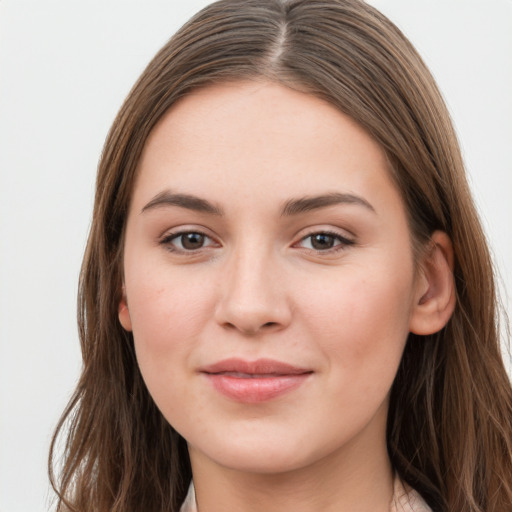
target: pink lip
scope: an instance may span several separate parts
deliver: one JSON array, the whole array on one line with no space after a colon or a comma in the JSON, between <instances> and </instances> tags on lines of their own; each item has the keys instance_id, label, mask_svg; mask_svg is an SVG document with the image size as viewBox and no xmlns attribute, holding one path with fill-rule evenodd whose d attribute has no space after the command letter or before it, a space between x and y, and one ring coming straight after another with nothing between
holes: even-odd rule
<instances>
[{"instance_id":1,"label":"pink lip","mask_svg":"<svg viewBox=\"0 0 512 512\"><path fill-rule=\"evenodd\" d=\"M247 403L257 403L272 399L296 388L302 384L313 372L309 370L270 359L261 359L251 362L233 358L221 361L201 368L200 372L206 376L217 391L234 400Z\"/></svg>"}]
</instances>

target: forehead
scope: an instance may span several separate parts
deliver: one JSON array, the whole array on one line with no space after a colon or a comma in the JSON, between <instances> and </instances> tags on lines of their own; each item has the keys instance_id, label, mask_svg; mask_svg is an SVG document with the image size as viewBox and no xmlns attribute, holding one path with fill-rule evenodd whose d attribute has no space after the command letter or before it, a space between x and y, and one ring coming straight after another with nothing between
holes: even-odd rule
<instances>
[{"instance_id":1,"label":"forehead","mask_svg":"<svg viewBox=\"0 0 512 512\"><path fill-rule=\"evenodd\" d=\"M397 192L389 177L388 163L384 151L357 123L328 103L314 96L270 82L237 82L206 87L182 99L169 110L157 125L148 139L139 164L138 177L134 193L134 202L141 202L166 188L227 201L259 199L261 206L272 199L286 200L290 196L323 193L327 190L374 195L385 192L399 200Z\"/></svg>"}]
</instances>

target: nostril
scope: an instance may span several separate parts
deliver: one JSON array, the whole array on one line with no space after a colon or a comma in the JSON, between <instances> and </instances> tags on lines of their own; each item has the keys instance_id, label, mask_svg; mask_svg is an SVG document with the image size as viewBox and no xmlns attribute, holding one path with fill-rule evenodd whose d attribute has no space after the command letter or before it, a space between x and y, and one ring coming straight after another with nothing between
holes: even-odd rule
<instances>
[{"instance_id":1,"label":"nostril","mask_svg":"<svg viewBox=\"0 0 512 512\"><path fill-rule=\"evenodd\" d=\"M255 335L262 330L266 331L267 330L271 330L276 327L280 325L279 322L267 322L263 324L257 325L251 325L241 326L231 322L227 322L223 324L226 329L231 330L239 330L243 332L248 335Z\"/></svg>"}]
</instances>

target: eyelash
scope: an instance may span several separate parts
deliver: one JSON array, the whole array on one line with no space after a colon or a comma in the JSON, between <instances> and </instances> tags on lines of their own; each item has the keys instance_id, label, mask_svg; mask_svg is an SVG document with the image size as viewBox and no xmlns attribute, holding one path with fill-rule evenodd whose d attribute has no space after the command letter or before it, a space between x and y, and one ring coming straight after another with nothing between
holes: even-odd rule
<instances>
[{"instance_id":1,"label":"eyelash","mask_svg":"<svg viewBox=\"0 0 512 512\"><path fill-rule=\"evenodd\" d=\"M322 254L330 254L335 253L339 251L345 250L349 246L355 245L355 241L351 239L345 237L336 232L327 230L321 230L310 233L301 238L297 245L309 239L313 239L313 237L321 235L323 236L330 237L339 243L324 250L312 248L304 248L307 250Z\"/></svg>"},{"instance_id":2,"label":"eyelash","mask_svg":"<svg viewBox=\"0 0 512 512\"><path fill-rule=\"evenodd\" d=\"M214 244L213 240L211 237L200 231L194 230L185 230L187 231L182 231L168 234L161 239L159 243L164 246L171 252L182 253L186 253L193 254L201 250ZM182 238L181 248L173 246L173 242L187 235L196 235L212 242L207 245L203 245L196 249L187 249L183 247L183 240Z\"/></svg>"},{"instance_id":3,"label":"eyelash","mask_svg":"<svg viewBox=\"0 0 512 512\"><path fill-rule=\"evenodd\" d=\"M194 254L205 248L216 244L211 237L200 231L192 230L188 230L168 234L161 239L159 243L164 246L171 252L186 254ZM326 249L319 249L303 247L303 249L319 254L330 254L335 253L355 244L354 240L345 237L336 232L327 230L321 230L310 233L299 240L294 246L295 247L316 236L321 236L330 237L339 243ZM196 235L211 242L196 249L186 249L183 245L183 237L187 235ZM173 245L173 242L182 238L181 248Z\"/></svg>"}]
</instances>

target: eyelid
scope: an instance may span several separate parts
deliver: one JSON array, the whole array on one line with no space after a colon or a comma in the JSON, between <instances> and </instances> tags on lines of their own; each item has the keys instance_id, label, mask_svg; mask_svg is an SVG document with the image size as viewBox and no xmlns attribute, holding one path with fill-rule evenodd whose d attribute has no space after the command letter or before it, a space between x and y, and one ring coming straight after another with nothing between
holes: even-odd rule
<instances>
[{"instance_id":1,"label":"eyelid","mask_svg":"<svg viewBox=\"0 0 512 512\"><path fill-rule=\"evenodd\" d=\"M163 246L171 252L181 254L195 254L201 251L215 246L220 247L220 243L216 239L216 237L209 233L209 230L199 226L181 226L167 231L162 235L158 237L157 242L158 244ZM213 242L196 249L184 249L177 247L172 244L173 241L186 234L198 234Z\"/></svg>"},{"instance_id":2,"label":"eyelid","mask_svg":"<svg viewBox=\"0 0 512 512\"><path fill-rule=\"evenodd\" d=\"M157 238L157 244L163 246L169 251L175 253L192 255L211 248L217 248L222 246L217 237L212 234L210 230L202 226L192 225L186 225L170 229ZM292 247L301 249L308 252L320 255L328 255L340 251L345 250L357 242L353 234L347 235L347 231L331 227L313 226L304 229L295 237L297 241L292 244ZM196 249L188 249L177 247L172 242L181 236L192 233L201 235L210 242ZM322 249L303 247L300 245L307 239L320 234L335 238L337 242L333 247Z\"/></svg>"},{"instance_id":3,"label":"eyelid","mask_svg":"<svg viewBox=\"0 0 512 512\"><path fill-rule=\"evenodd\" d=\"M323 228L319 226L319 227L308 228L309 231L301 233L298 241L292 245L301 249L300 244L306 240L316 235L326 235L335 238L339 243L330 248L324 249L319 249L302 247L302 249L312 252L316 254L325 255L331 254L339 251L346 250L348 246L352 246L357 242L353 236L348 236L333 228Z\"/></svg>"}]
</instances>

